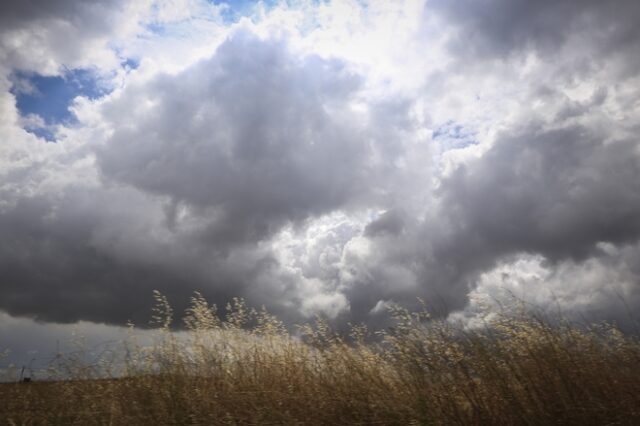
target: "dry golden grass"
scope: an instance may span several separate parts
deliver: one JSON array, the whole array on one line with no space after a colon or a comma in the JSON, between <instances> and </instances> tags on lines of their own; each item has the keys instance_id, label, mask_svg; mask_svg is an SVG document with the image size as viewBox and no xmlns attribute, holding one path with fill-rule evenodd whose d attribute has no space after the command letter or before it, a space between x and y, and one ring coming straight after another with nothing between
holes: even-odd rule
<instances>
[{"instance_id":1,"label":"dry golden grass","mask_svg":"<svg viewBox=\"0 0 640 426\"><path fill-rule=\"evenodd\" d=\"M137 344L133 338L124 347L124 362L83 365L78 358L58 360L56 381L0 385L0 423L8 425L268 425L272 424L329 425L359 424L366 425L535 425L566 424L587 425L640 424L640 342L608 325L585 329L563 324L554 325L529 314L502 316L478 330L465 330L442 321L426 321L426 314L394 309L395 326L371 340L363 327L354 327L350 338L337 337L321 319L291 336L276 318L247 308L241 300L234 301L224 322L200 295L196 295L184 321L188 331L178 334L169 331L172 313L167 301L157 293L157 338L152 345Z\"/></svg>"}]
</instances>

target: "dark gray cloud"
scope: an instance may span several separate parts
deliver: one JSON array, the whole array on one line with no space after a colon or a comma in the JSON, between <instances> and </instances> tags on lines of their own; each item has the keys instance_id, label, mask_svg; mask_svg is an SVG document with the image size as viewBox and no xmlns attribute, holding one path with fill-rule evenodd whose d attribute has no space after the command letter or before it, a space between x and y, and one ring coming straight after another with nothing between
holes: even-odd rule
<instances>
[{"instance_id":1,"label":"dark gray cloud","mask_svg":"<svg viewBox=\"0 0 640 426\"><path fill-rule=\"evenodd\" d=\"M394 210L390 210L385 212L378 218L368 224L367 225L364 230L364 235L368 237L374 237L387 234L390 235L397 235L403 233L405 230L405 219L402 212Z\"/></svg>"},{"instance_id":2,"label":"dark gray cloud","mask_svg":"<svg viewBox=\"0 0 640 426\"><path fill-rule=\"evenodd\" d=\"M40 321L74 322L79 320L123 324L129 319L142 326L148 323L153 290L159 290L168 296L179 312L185 308L191 295L197 290L222 306L236 296L244 296L257 305L266 304L286 318L292 319L293 312L285 312L282 307L286 300L277 301L283 290L275 285L286 286L287 276L276 276L271 272L277 265L269 250L254 250L221 257L215 248L200 242L193 232L173 231L164 227L158 204L146 202L140 193L127 189L107 190L81 186L71 187L58 194L21 197L0 215L0 228L3 238L0 248L0 270L2 274L0 309L12 315L31 317Z\"/></svg>"},{"instance_id":3,"label":"dark gray cloud","mask_svg":"<svg viewBox=\"0 0 640 426\"><path fill-rule=\"evenodd\" d=\"M463 166L444 181L441 189L449 214L464 226L465 232L476 234L480 245L501 252L528 252L539 253L552 260L567 258L582 259L592 254L597 242L623 244L636 241L640 235L640 159L637 152L637 141L627 139L604 142L607 135L597 134L594 130L577 125L549 129L540 123L530 123L522 128L500 135L489 151L479 160Z\"/></svg>"},{"instance_id":4,"label":"dark gray cloud","mask_svg":"<svg viewBox=\"0 0 640 426\"><path fill-rule=\"evenodd\" d=\"M164 266L160 258L146 262L136 261L124 262L109 252L96 247L91 234L105 222L105 215L95 203L100 203L100 193L87 193L81 188L72 188L58 198L44 196L26 197L18 200L12 208L4 211L0 223L3 241L0 247L0 268L3 276L1 309L13 315L27 315L43 321L73 322L81 318L95 321L116 320L120 322L130 318L140 320L147 315L148 302L139 303L149 298L153 287L165 288L170 283L187 281ZM127 228L129 224L122 220L120 227Z\"/></svg>"},{"instance_id":5,"label":"dark gray cloud","mask_svg":"<svg viewBox=\"0 0 640 426\"><path fill-rule=\"evenodd\" d=\"M107 51L106 44L116 31L126 26L128 20L135 17L127 9L131 4L125 0L91 0L87 1L71 0L36 0L34 1L4 1L0 6L0 55L4 67L47 74L55 74L64 66L72 67L79 66L88 67Z\"/></svg>"},{"instance_id":6,"label":"dark gray cloud","mask_svg":"<svg viewBox=\"0 0 640 426\"><path fill-rule=\"evenodd\" d=\"M147 191L168 196L176 203L184 203L202 211L209 223L201 237L222 248L234 243L255 242L270 236L288 222L298 222L357 201L358 194L364 192L368 171L369 146L360 133L364 131L360 118L350 111L349 104L359 87L361 79L349 72L344 63L312 57L297 58L288 51L284 41L273 40L263 41L248 32L236 32L220 47L212 58L201 62L177 76L160 76L140 87L125 91L119 99L107 106L116 126L115 134L98 152L99 165L105 179L114 179ZM123 125L123 111L128 124Z\"/></svg>"},{"instance_id":7,"label":"dark gray cloud","mask_svg":"<svg viewBox=\"0 0 640 426\"><path fill-rule=\"evenodd\" d=\"M458 29L452 41L452 47L461 53L492 57L523 53L533 48L544 57L567 53L563 50L564 44L580 43L583 49L571 52L572 58L586 58L599 61L601 55L609 55L621 51L625 53L638 52L640 35L637 23L640 19L640 4L633 0L617 0L605 2L596 0L487 0L483 1L463 0L434 0L429 3L429 12L434 11L442 14L448 24Z\"/></svg>"},{"instance_id":8,"label":"dark gray cloud","mask_svg":"<svg viewBox=\"0 0 640 426\"><path fill-rule=\"evenodd\" d=\"M109 25L109 19L104 20L105 16L111 15L113 9L124 3L122 1L106 0L32 0L24 2L3 2L0 6L0 22L5 30L18 28L22 29L31 22L49 20L62 20L78 26L92 26L96 32L103 31Z\"/></svg>"}]
</instances>

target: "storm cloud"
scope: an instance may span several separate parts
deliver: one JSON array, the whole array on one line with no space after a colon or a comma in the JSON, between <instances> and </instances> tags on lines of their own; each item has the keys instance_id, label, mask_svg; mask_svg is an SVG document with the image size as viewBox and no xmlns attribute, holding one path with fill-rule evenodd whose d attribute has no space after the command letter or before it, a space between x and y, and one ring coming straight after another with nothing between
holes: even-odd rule
<instances>
[{"instance_id":1,"label":"storm cloud","mask_svg":"<svg viewBox=\"0 0 640 426\"><path fill-rule=\"evenodd\" d=\"M460 53L482 56L497 57L526 53L530 50L534 50L543 55L564 55L564 45L576 46L580 44L583 49L573 52L574 59L579 58L598 59L598 56L609 55L622 51L626 53L637 52L640 35L637 24L640 14L640 6L634 0L616 0L607 3L595 0L539 0L488 0L482 1L460 0L433 0L430 5L435 13L441 14L456 30L451 42L451 47Z\"/></svg>"},{"instance_id":2,"label":"storm cloud","mask_svg":"<svg viewBox=\"0 0 640 426\"><path fill-rule=\"evenodd\" d=\"M222 247L235 242L255 242L269 237L288 221L297 223L355 202L365 188L372 148L365 136L367 130L364 118L351 111L350 104L357 92L362 79L348 71L344 62L313 57L298 58L288 52L285 41L261 39L247 32L237 32L222 44L211 59L200 62L177 76L160 76L140 87L127 88L116 101L105 106L106 116L113 119L115 134L98 152L98 164L104 177L132 185L142 190L167 196L176 204L199 209L208 220L208 226L200 237ZM168 220L176 221L176 213L172 211Z\"/></svg>"},{"instance_id":3,"label":"storm cloud","mask_svg":"<svg viewBox=\"0 0 640 426\"><path fill-rule=\"evenodd\" d=\"M593 255L598 243L628 244L636 241L640 235L640 162L638 158L636 141L627 139L604 142L605 135L598 135L595 131L579 126L546 129L533 122L523 128L507 134L500 134L495 143L479 160L460 167L451 176L444 180L442 189L447 207L457 220L475 234L483 246L507 253L518 252L540 253L551 261L569 258L579 260Z\"/></svg>"},{"instance_id":4,"label":"storm cloud","mask_svg":"<svg viewBox=\"0 0 640 426\"><path fill-rule=\"evenodd\" d=\"M292 324L320 312L338 322L359 321L381 324L381 312L392 302L415 306L417 296L427 300L440 314L472 321L480 299L496 300L514 294L543 307L560 303L577 316L619 320L619 294L632 310L640 307L640 7L633 1L474 1L374 2L368 7L338 1L318 5L283 6L261 11L249 19L225 23L213 12L210 20L200 19L206 7L198 2L151 2L132 15L129 2L46 2L5 8L0 55L10 59L3 71L2 135L6 141L0 156L0 310L49 322L141 323L147 318L153 289L161 290L181 308L195 290L222 306L235 295L263 304ZM100 78L110 78L110 90L96 100L79 95L70 106L76 121L56 124L56 143L47 143L31 133L25 123L32 118L16 107L17 85L30 83L14 77L22 69L39 75L64 75L64 68L85 67L93 61ZM152 49L137 51L139 68L123 65L122 47L139 43L143 34ZM216 27L217 39L194 44L199 22ZM42 37L35 25L50 25L60 36L78 38L75 48L55 37ZM348 11L359 11L346 23L337 18ZM104 13L109 17L96 26L88 24ZM166 17L181 12L173 27ZM74 30L57 30L60 21Z\"/></svg>"}]
</instances>

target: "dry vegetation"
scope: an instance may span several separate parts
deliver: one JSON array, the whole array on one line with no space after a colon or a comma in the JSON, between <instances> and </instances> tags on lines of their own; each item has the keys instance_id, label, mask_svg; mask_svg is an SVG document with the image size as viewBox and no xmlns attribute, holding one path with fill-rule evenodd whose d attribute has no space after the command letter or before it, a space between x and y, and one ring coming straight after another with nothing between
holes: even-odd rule
<instances>
[{"instance_id":1,"label":"dry vegetation","mask_svg":"<svg viewBox=\"0 0 640 426\"><path fill-rule=\"evenodd\" d=\"M394 309L395 326L371 340L363 327L354 327L350 338L337 337L321 319L291 336L276 318L247 308L241 300L234 301L224 322L201 296L196 296L184 322L189 331L179 334L168 331L172 313L168 303L159 293L156 320L159 324L157 338L152 345L136 343L134 337L124 345L122 361L106 358L86 366L79 358L59 359L51 373L55 381L0 385L0 423L11 425L246 425L292 424L477 425L525 425L574 424L587 425L640 424L640 342L610 326L583 328L544 321L531 314L501 316L480 330L465 330L442 321L427 321L427 314Z\"/></svg>"}]
</instances>

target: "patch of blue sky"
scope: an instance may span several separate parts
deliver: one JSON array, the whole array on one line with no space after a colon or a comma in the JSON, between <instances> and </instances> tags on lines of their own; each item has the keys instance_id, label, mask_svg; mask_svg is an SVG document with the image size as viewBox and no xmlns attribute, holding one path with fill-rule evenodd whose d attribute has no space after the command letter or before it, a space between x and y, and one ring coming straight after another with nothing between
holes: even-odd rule
<instances>
[{"instance_id":1,"label":"patch of blue sky","mask_svg":"<svg viewBox=\"0 0 640 426\"><path fill-rule=\"evenodd\" d=\"M55 129L51 126L29 126L24 129L40 138L50 142L55 142L56 140L55 133Z\"/></svg>"},{"instance_id":2,"label":"patch of blue sky","mask_svg":"<svg viewBox=\"0 0 640 426\"><path fill-rule=\"evenodd\" d=\"M449 120L436 128L432 134L432 139L440 145L442 151L464 148L478 143L476 131L452 120Z\"/></svg>"},{"instance_id":3,"label":"patch of blue sky","mask_svg":"<svg viewBox=\"0 0 640 426\"><path fill-rule=\"evenodd\" d=\"M121 65L124 69L130 70L134 70L138 68L140 64L140 61L136 59L132 58L127 58L122 60Z\"/></svg>"},{"instance_id":4,"label":"patch of blue sky","mask_svg":"<svg viewBox=\"0 0 640 426\"><path fill-rule=\"evenodd\" d=\"M251 0L209 0L209 2L218 5L225 5L226 7L221 11L221 15L225 23L233 23L238 21L244 17L251 17L256 6L261 3L267 11L268 10L284 2L281 0L263 0L259 1Z\"/></svg>"},{"instance_id":5,"label":"patch of blue sky","mask_svg":"<svg viewBox=\"0 0 640 426\"><path fill-rule=\"evenodd\" d=\"M114 43L109 43L108 46L120 60L120 65L123 69L127 71L129 70L133 70L137 69L140 65L140 58L128 56L127 52L120 46Z\"/></svg>"},{"instance_id":6,"label":"patch of blue sky","mask_svg":"<svg viewBox=\"0 0 640 426\"><path fill-rule=\"evenodd\" d=\"M154 35L160 36L164 36L168 35L168 30L167 25L162 24L157 22L150 22L152 23L147 23L144 27L148 32Z\"/></svg>"},{"instance_id":7,"label":"patch of blue sky","mask_svg":"<svg viewBox=\"0 0 640 426\"><path fill-rule=\"evenodd\" d=\"M16 98L16 106L22 117L35 116L41 118L42 126L29 126L27 130L48 140L55 140L52 130L54 126L61 124L72 124L76 120L69 108L74 98L83 96L93 100L108 94L110 90L101 80L92 69L68 69L60 76L44 76L32 73L17 72L12 76L13 84L11 91Z\"/></svg>"}]
</instances>

